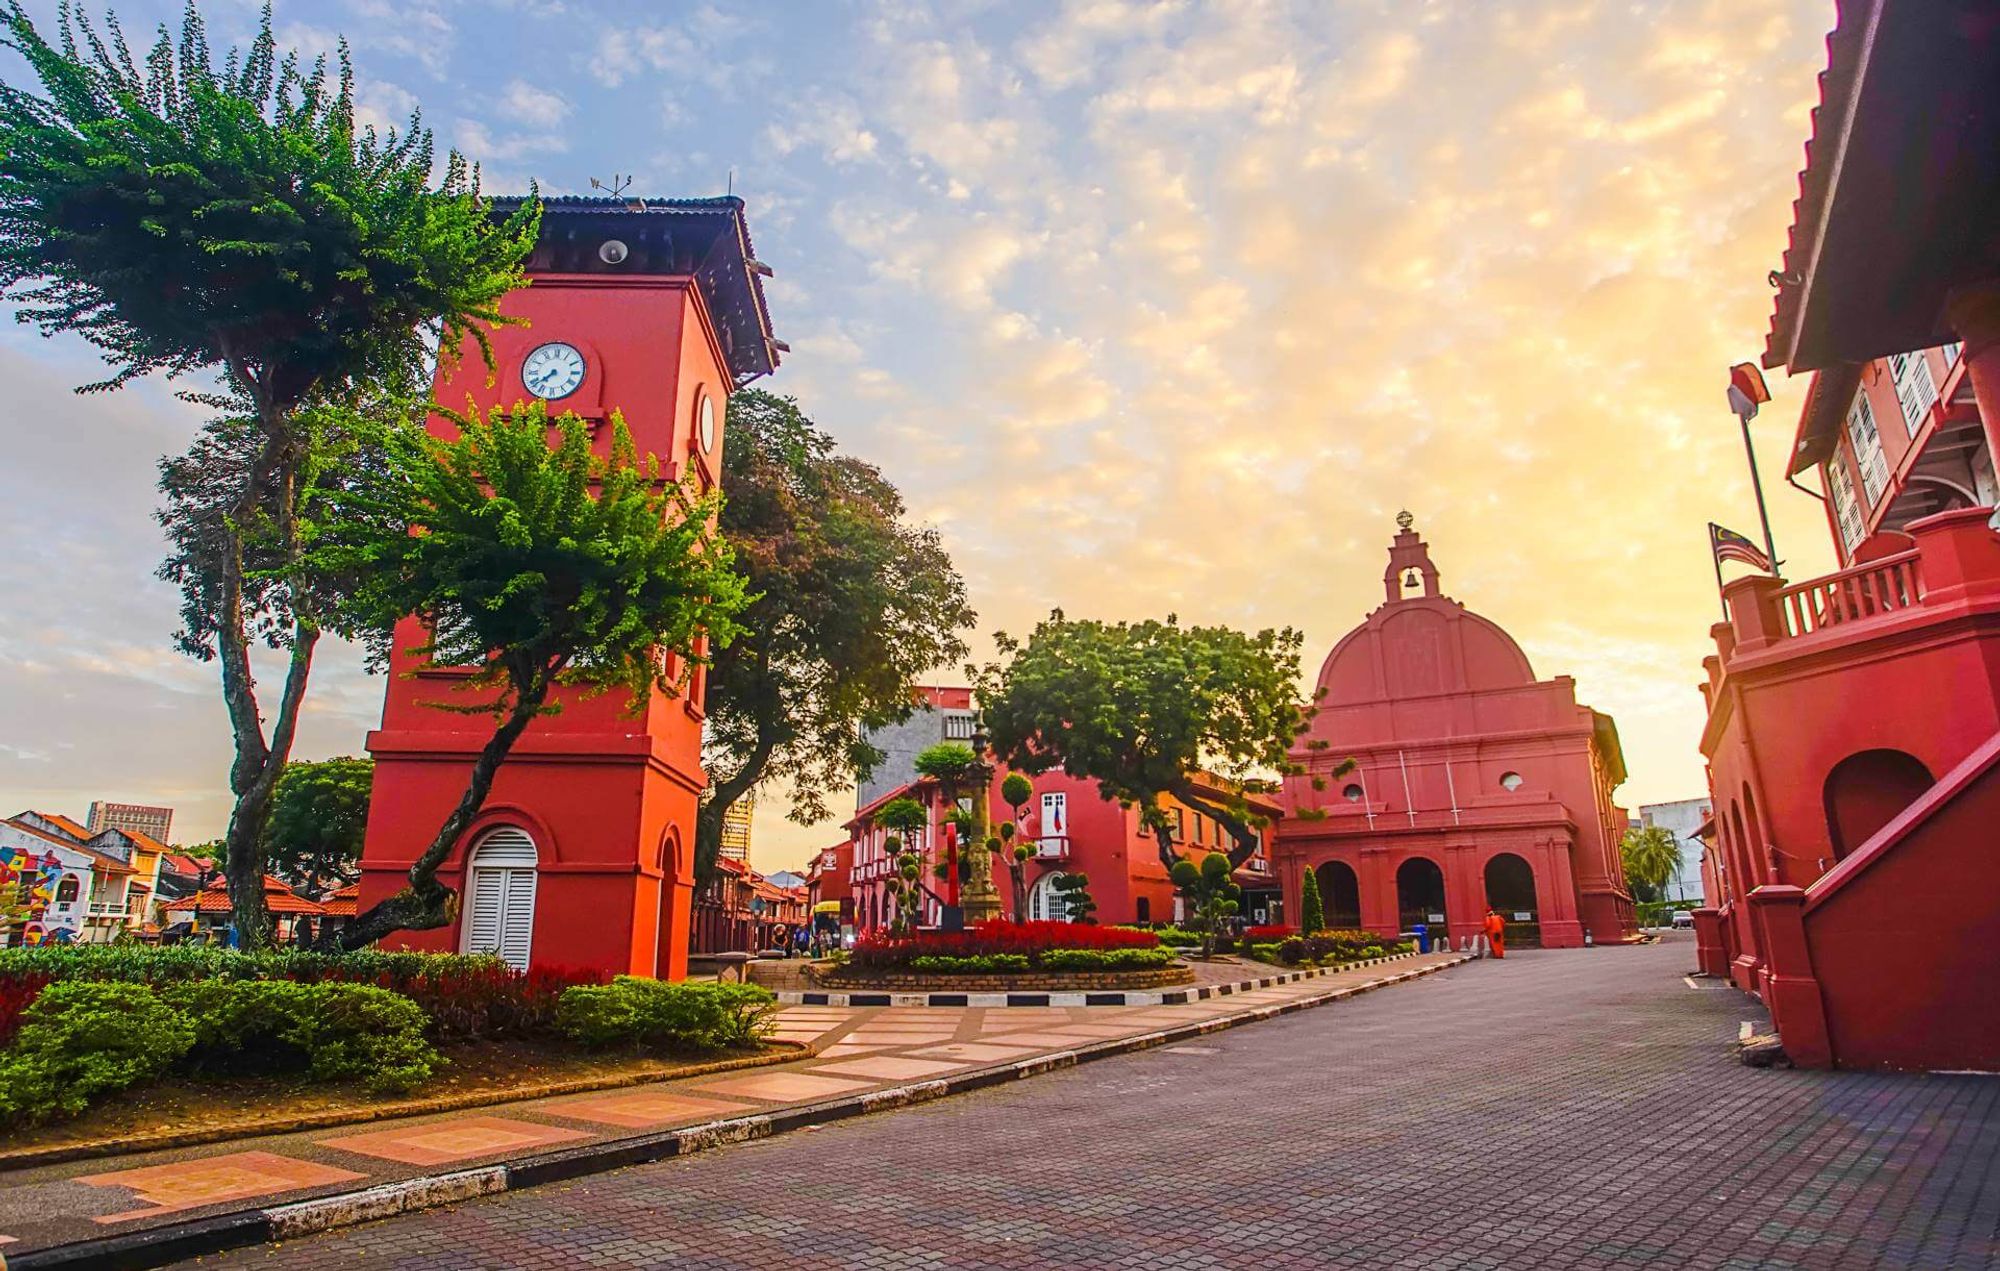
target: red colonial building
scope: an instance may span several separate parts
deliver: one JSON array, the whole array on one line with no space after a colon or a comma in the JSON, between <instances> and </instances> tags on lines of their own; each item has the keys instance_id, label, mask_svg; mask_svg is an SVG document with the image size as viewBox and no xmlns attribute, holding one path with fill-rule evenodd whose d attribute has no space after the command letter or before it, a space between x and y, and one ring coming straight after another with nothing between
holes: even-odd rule
<instances>
[{"instance_id":1,"label":"red colonial building","mask_svg":"<svg viewBox=\"0 0 2000 1271\"><path fill-rule=\"evenodd\" d=\"M1791 1060L1807 1066L2000 1070L2000 1014L1992 1003L2000 949L2000 535L1994 531L1994 458L2000 446L2000 23L1968 6L1844 0L1832 33L1788 250L1771 279L1779 293L1763 365L1814 374L1787 471L1818 472L1841 570L1802 582L1755 574L1724 586L1729 618L1712 629L1716 652L1706 660L1704 736L1715 820L1706 881L1713 908L1696 913L1701 968L1764 998Z\"/></svg>"},{"instance_id":2,"label":"red colonial building","mask_svg":"<svg viewBox=\"0 0 2000 1271\"><path fill-rule=\"evenodd\" d=\"M1052 772L1032 777L1034 789L1017 829L1034 851L1025 864L1028 900L1025 914L1014 913L1011 876L1005 857L995 857L994 879L1005 917L1017 920L1065 920L1053 879L1063 872L1085 873L1099 924L1162 924L1184 918L1182 899L1169 880L1153 832L1140 828L1138 812L1102 795L1095 781ZM917 798L930 812L930 824L920 834L924 882L938 894L924 899L920 922L938 923L949 886L935 878L933 867L941 859L946 839L944 824L952 809L933 780L921 778L884 791L847 822L851 921L862 930L889 924L893 918L893 898L884 886L896 865L884 842L889 834L871 820L877 810L899 797ZM1259 830L1260 848L1235 874L1244 891L1242 915L1253 923L1281 921L1279 896L1268 853L1273 826L1283 811L1275 800L1249 796L1251 809L1272 823ZM1163 801L1173 825L1172 840L1178 855L1196 860L1229 847L1226 830L1212 818L1168 797ZM995 825L1014 816L1000 801L1000 789L1009 771L1002 765L993 773L988 802ZM1198 773L1198 783L1214 785L1214 779Z\"/></svg>"},{"instance_id":3,"label":"red colonial building","mask_svg":"<svg viewBox=\"0 0 2000 1271\"><path fill-rule=\"evenodd\" d=\"M1559 947L1621 942L1635 935L1634 908L1623 880L1619 844L1628 819L1612 796L1627 774L1612 719L1578 703L1570 677L1538 680L1519 646L1503 629L1441 593L1437 567L1404 512L1384 572L1386 601L1336 645L1319 671L1317 714L1291 758L1304 771L1286 779L1276 858L1289 912L1295 913L1304 870L1314 870L1330 926L1404 933L1420 923L1462 945L1478 934L1489 906L1502 912L1516 941Z\"/></svg>"},{"instance_id":4,"label":"red colonial building","mask_svg":"<svg viewBox=\"0 0 2000 1271\"><path fill-rule=\"evenodd\" d=\"M610 413L621 411L639 452L657 457L668 477L693 476L704 489L719 483L726 404L732 389L774 370L782 346L772 337L760 279L770 271L753 256L741 199L564 198L545 201L540 240L526 268L534 284L505 298L502 311L529 321L491 333L498 373L490 375L470 341L435 385L437 401L483 409L541 397L554 412L574 412L592 426L608 454ZM705 778L700 762L702 682L698 674L690 691L677 697L656 691L634 716L618 694L594 697L558 688L562 711L531 723L500 771L484 809L438 875L464 899L457 921L445 929L394 936L394 947L497 952L518 966L541 962L668 978L684 976L689 938L695 813ZM421 643L414 619L397 628L381 727L367 738L377 764L359 888L362 910L405 885L407 871L461 796L472 763L494 727L490 715L439 709L461 695L462 671L425 662L408 651ZM495 200L496 214L510 212L512 200ZM447 434L450 422L434 417L431 428Z\"/></svg>"}]
</instances>

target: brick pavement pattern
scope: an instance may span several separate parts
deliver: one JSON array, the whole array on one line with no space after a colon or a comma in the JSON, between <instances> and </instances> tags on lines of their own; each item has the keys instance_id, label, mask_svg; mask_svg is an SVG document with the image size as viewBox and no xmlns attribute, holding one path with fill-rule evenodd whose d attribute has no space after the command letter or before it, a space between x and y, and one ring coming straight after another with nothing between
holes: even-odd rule
<instances>
[{"instance_id":1,"label":"brick pavement pattern","mask_svg":"<svg viewBox=\"0 0 2000 1271\"><path fill-rule=\"evenodd\" d=\"M936 1103L201 1262L226 1267L568 1268L598 1266L733 1268L1573 1268L1663 1265L1685 1268L1971 1268L2000 1266L2000 1078L1756 1071L1735 1064L1727 1045L1756 1004L1727 988L1690 989L1682 980L1692 943L1679 939L1652 948L1520 953L1351 1002Z\"/></svg>"}]
</instances>

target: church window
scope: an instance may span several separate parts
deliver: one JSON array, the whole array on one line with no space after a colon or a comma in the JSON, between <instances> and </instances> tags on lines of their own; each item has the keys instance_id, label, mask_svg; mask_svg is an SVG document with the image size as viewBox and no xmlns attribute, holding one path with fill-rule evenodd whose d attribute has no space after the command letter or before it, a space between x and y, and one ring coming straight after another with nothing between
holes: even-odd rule
<instances>
[{"instance_id":1,"label":"church window","mask_svg":"<svg viewBox=\"0 0 2000 1271\"><path fill-rule=\"evenodd\" d=\"M1499 780L1501 787L1510 792L1517 791L1524 783L1524 778L1517 772L1509 771L1502 774Z\"/></svg>"},{"instance_id":2,"label":"church window","mask_svg":"<svg viewBox=\"0 0 2000 1271\"><path fill-rule=\"evenodd\" d=\"M1357 803L1361 802L1366 794L1360 784L1350 783L1342 791L1343 796L1347 801Z\"/></svg>"}]
</instances>

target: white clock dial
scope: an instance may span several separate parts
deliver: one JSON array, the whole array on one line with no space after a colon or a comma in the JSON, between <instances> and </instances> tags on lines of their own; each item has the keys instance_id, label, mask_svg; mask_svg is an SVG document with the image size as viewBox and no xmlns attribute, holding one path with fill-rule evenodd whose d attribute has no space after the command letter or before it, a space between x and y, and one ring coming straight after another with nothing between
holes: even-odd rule
<instances>
[{"instance_id":1,"label":"white clock dial","mask_svg":"<svg viewBox=\"0 0 2000 1271\"><path fill-rule=\"evenodd\" d=\"M586 364L582 354L566 343L552 342L537 347L528 354L522 365L521 372L524 386L539 398L551 401L560 399L576 391L584 379Z\"/></svg>"},{"instance_id":2,"label":"white clock dial","mask_svg":"<svg viewBox=\"0 0 2000 1271\"><path fill-rule=\"evenodd\" d=\"M704 396L700 405L699 424L699 443L704 454L713 451L715 440L715 418L712 398Z\"/></svg>"}]
</instances>

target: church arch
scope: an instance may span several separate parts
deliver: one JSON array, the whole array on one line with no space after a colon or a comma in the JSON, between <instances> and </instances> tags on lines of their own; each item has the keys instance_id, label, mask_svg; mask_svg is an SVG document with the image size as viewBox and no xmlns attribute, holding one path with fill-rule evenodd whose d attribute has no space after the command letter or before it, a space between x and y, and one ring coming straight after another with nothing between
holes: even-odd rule
<instances>
[{"instance_id":1,"label":"church arch","mask_svg":"<svg viewBox=\"0 0 2000 1271\"><path fill-rule=\"evenodd\" d=\"M1420 923L1428 924L1432 931L1442 934L1448 915L1444 874L1440 864L1426 857L1412 856L1399 866L1396 875L1399 928L1406 931Z\"/></svg>"},{"instance_id":2,"label":"church arch","mask_svg":"<svg viewBox=\"0 0 2000 1271\"><path fill-rule=\"evenodd\" d=\"M1317 866L1315 873L1321 896L1326 926L1331 929L1355 929L1361 927L1359 879L1353 867L1342 861L1329 861Z\"/></svg>"}]
</instances>

